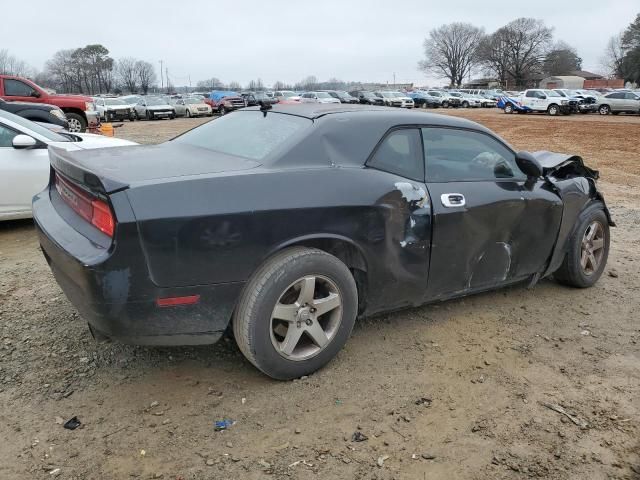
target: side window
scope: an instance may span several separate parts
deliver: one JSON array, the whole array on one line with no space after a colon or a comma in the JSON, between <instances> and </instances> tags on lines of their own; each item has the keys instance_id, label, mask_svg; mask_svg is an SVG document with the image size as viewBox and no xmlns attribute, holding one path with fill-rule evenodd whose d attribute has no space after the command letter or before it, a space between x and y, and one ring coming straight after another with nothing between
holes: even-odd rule
<instances>
[{"instance_id":1,"label":"side window","mask_svg":"<svg viewBox=\"0 0 640 480\"><path fill-rule=\"evenodd\" d=\"M625 96L627 98L625 99L637 100L638 98L638 96L633 93L628 92Z\"/></svg>"},{"instance_id":2,"label":"side window","mask_svg":"<svg viewBox=\"0 0 640 480\"><path fill-rule=\"evenodd\" d=\"M32 87L21 81L12 79L5 79L4 82L5 96L31 96L35 91Z\"/></svg>"},{"instance_id":3,"label":"side window","mask_svg":"<svg viewBox=\"0 0 640 480\"><path fill-rule=\"evenodd\" d=\"M8 128L3 125L0 125L0 147L13 147L12 143L13 139L18 133Z\"/></svg>"},{"instance_id":4,"label":"side window","mask_svg":"<svg viewBox=\"0 0 640 480\"><path fill-rule=\"evenodd\" d=\"M418 129L404 129L393 131L384 138L367 164L368 166L404 177L419 181L424 181L424 165L420 133Z\"/></svg>"},{"instance_id":5,"label":"side window","mask_svg":"<svg viewBox=\"0 0 640 480\"><path fill-rule=\"evenodd\" d=\"M473 131L442 128L423 128L422 131L426 164L426 177L428 182L436 182L493 181L497 179L509 179L522 180L526 178L518 168L515 161L515 154L504 145L488 135Z\"/></svg>"},{"instance_id":6,"label":"side window","mask_svg":"<svg viewBox=\"0 0 640 480\"><path fill-rule=\"evenodd\" d=\"M537 92L529 90L531 91L527 91L525 96L531 98L536 98L536 93Z\"/></svg>"}]
</instances>

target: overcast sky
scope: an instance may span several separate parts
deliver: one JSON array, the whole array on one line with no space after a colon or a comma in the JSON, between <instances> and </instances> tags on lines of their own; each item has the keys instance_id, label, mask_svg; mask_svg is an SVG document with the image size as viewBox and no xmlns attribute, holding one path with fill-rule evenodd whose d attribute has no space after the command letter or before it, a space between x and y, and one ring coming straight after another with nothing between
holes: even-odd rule
<instances>
[{"instance_id":1,"label":"overcast sky","mask_svg":"<svg viewBox=\"0 0 640 480\"><path fill-rule=\"evenodd\" d=\"M345 80L392 82L395 71L397 82L440 83L418 71L417 63L423 56L422 43L429 30L442 24L457 21L470 22L491 32L517 17L532 17L541 19L554 28L555 39L565 41L577 49L586 70L601 71L600 60L608 38L624 29L640 11L639 0L538 0L527 2L460 0L436 3L423 0L385 1L343 1L326 0L319 2L273 0L246 0L239 2L204 0L111 0L105 1L29 0L28 14L13 22L14 15L4 19L0 31L0 46L38 69L58 50L80 47L92 43L102 43L114 58L132 56L150 61L159 69L159 60L163 60L174 85L189 85L189 75L194 86L198 80L215 77L227 82L235 80L244 83L259 77L268 85L279 79L292 84L311 74L322 80L335 77Z\"/></svg>"}]
</instances>

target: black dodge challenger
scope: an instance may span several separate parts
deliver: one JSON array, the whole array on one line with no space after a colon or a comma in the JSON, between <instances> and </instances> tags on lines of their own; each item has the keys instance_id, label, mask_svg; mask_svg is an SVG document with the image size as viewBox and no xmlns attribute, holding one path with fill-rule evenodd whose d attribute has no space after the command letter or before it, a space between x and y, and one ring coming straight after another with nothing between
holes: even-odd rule
<instances>
[{"instance_id":1,"label":"black dodge challenger","mask_svg":"<svg viewBox=\"0 0 640 480\"><path fill-rule=\"evenodd\" d=\"M187 345L215 343L230 325L241 351L258 369L277 379L291 379L315 371L334 357L346 342L357 317L463 296L520 282L531 284L551 274L561 283L577 287L592 286L602 274L608 257L610 216L596 184L597 172L586 167L580 157L546 152L515 152L504 140L478 124L458 118L382 107L308 104L248 108L209 122L161 145L72 152L51 148L51 185L34 198L33 210L42 250L60 286L98 338L109 337L126 343L156 345Z\"/></svg>"}]
</instances>

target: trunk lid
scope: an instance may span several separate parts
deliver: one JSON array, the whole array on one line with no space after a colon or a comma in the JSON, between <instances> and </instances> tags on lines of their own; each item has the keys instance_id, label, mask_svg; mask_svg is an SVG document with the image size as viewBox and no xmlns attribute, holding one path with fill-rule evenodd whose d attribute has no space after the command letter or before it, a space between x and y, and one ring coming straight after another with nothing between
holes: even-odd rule
<instances>
[{"instance_id":1,"label":"trunk lid","mask_svg":"<svg viewBox=\"0 0 640 480\"><path fill-rule=\"evenodd\" d=\"M138 184L156 180L207 174L212 174L251 169L261 165L256 161L224 154L198 147L182 144L178 145L171 142L152 146L129 146L90 150L79 150L71 151L51 146L48 151L53 168L76 182L97 193L107 194L122 190Z\"/></svg>"}]
</instances>

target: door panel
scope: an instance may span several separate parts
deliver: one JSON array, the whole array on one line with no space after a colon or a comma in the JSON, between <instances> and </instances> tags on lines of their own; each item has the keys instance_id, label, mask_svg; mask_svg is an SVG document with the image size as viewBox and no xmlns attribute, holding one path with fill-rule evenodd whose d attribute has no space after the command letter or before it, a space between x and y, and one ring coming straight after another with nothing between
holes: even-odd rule
<instances>
[{"instance_id":1,"label":"door panel","mask_svg":"<svg viewBox=\"0 0 640 480\"><path fill-rule=\"evenodd\" d=\"M0 215L17 214L31 211L31 203L33 196L45 188L49 179L49 163L48 152L46 148L30 149L21 150L10 147L0 147L0 180L2 185L0 189Z\"/></svg>"},{"instance_id":2,"label":"door panel","mask_svg":"<svg viewBox=\"0 0 640 480\"><path fill-rule=\"evenodd\" d=\"M514 152L491 134L471 130L435 127L422 129L423 142L425 153L427 186L433 207L432 251L427 292L427 299L454 296L467 292L491 288L525 278L543 270L554 246L562 212L562 204L558 196L543 187L543 182L533 183L528 181L516 165Z\"/></svg>"}]
</instances>

